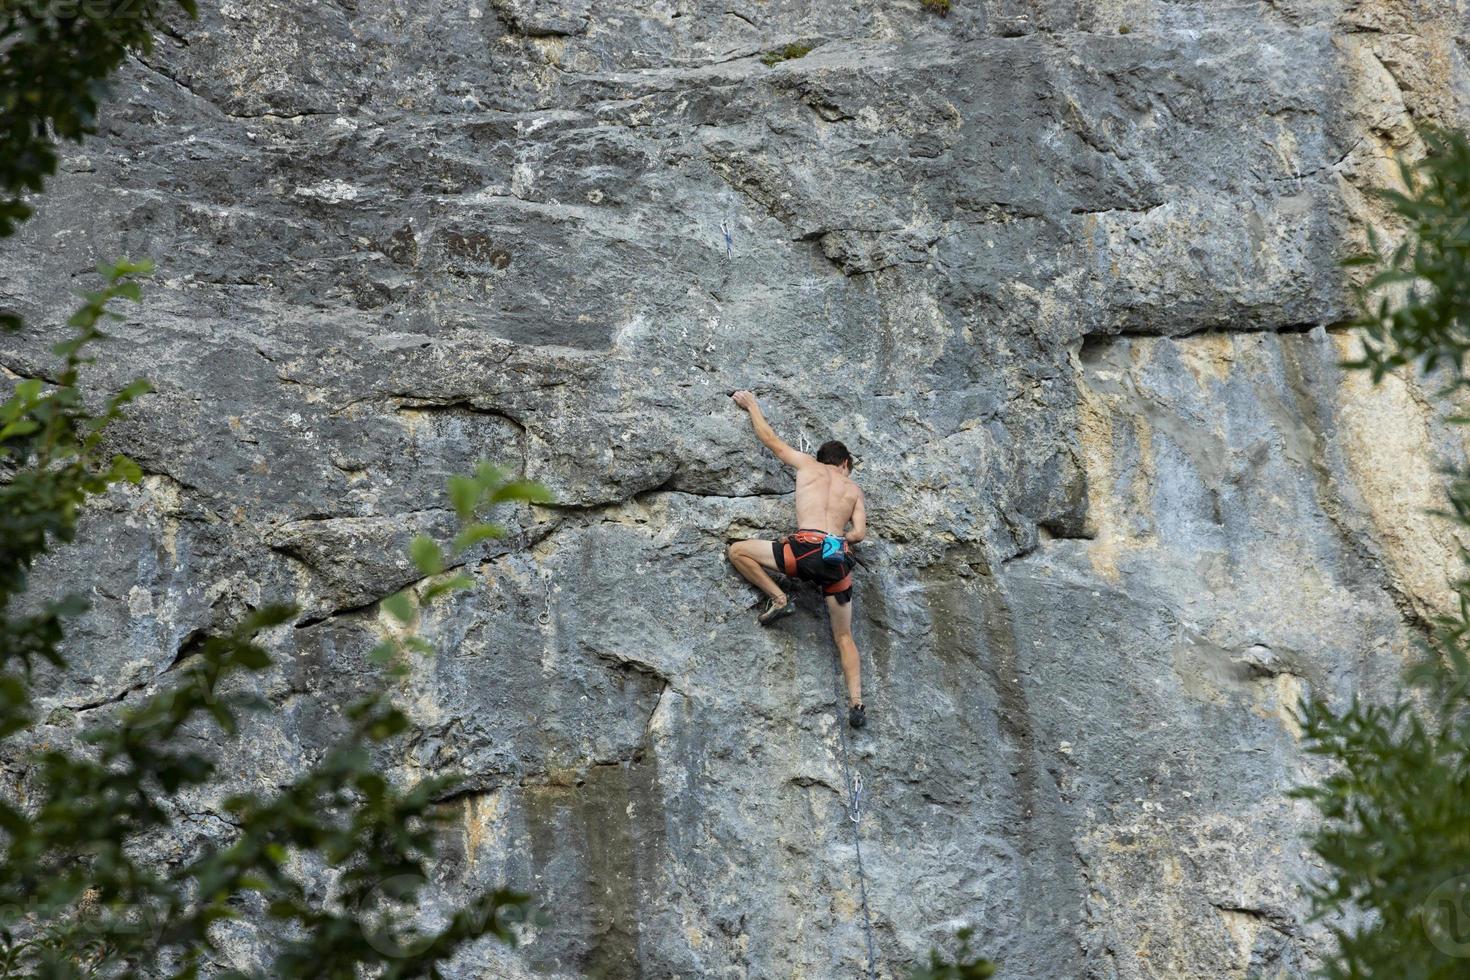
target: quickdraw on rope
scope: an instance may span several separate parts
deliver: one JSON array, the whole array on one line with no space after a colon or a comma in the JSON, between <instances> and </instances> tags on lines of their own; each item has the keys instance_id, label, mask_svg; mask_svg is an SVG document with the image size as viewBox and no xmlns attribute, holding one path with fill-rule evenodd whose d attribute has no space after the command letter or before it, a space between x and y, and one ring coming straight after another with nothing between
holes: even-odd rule
<instances>
[{"instance_id":1,"label":"quickdraw on rope","mask_svg":"<svg viewBox=\"0 0 1470 980\"><path fill-rule=\"evenodd\" d=\"M834 648L833 661L834 685L836 692L836 722L847 797L845 806L852 830L858 873L861 905L866 942L868 967L867 972L868 980L876 980L876 956L874 935L866 888L866 874L862 856L860 826L863 785L860 775L853 772L849 764L847 738L843 723L841 707L844 702L838 653Z\"/></svg>"},{"instance_id":2,"label":"quickdraw on rope","mask_svg":"<svg viewBox=\"0 0 1470 980\"><path fill-rule=\"evenodd\" d=\"M545 626L550 625L551 621L551 604L552 600L551 587L551 577L549 573L543 573L542 578L544 589L544 605L542 613L538 616L537 620L540 625Z\"/></svg>"},{"instance_id":3,"label":"quickdraw on rope","mask_svg":"<svg viewBox=\"0 0 1470 980\"><path fill-rule=\"evenodd\" d=\"M720 228L722 232L727 253L727 262L732 258L733 250L733 241L729 223L727 218L722 218Z\"/></svg>"}]
</instances>

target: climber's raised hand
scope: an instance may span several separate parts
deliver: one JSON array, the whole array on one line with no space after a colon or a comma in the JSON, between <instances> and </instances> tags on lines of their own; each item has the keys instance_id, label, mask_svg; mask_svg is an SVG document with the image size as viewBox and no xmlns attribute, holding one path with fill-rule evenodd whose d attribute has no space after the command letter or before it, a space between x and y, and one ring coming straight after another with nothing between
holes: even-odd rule
<instances>
[{"instance_id":1,"label":"climber's raised hand","mask_svg":"<svg viewBox=\"0 0 1470 980\"><path fill-rule=\"evenodd\" d=\"M784 464L796 468L808 465L815 465L814 458L793 448L778 437L766 419L754 394L748 390L737 390L730 395L735 402L749 413L752 426L759 441L772 451Z\"/></svg>"}]
</instances>

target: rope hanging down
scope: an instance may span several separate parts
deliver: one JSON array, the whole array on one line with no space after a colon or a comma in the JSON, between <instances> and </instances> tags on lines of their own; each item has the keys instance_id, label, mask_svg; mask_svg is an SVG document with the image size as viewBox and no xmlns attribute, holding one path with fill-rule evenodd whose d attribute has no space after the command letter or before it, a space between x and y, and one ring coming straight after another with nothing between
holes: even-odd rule
<instances>
[{"instance_id":1,"label":"rope hanging down","mask_svg":"<svg viewBox=\"0 0 1470 980\"><path fill-rule=\"evenodd\" d=\"M868 980L876 980L876 957L874 936L866 889L866 875L862 856L860 830L862 786L861 776L853 773L849 764L847 740L842 716L843 692L838 651L834 650L832 661L836 694L836 722L847 797L846 807L852 830L858 871L861 907L866 938L868 968L867 972Z\"/></svg>"}]
</instances>

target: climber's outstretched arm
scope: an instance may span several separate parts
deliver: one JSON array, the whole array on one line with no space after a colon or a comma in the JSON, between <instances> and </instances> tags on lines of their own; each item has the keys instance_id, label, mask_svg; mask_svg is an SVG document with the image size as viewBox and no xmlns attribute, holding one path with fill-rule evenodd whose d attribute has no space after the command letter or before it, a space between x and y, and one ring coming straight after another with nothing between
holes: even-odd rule
<instances>
[{"instance_id":1,"label":"climber's outstretched arm","mask_svg":"<svg viewBox=\"0 0 1470 980\"><path fill-rule=\"evenodd\" d=\"M778 437L765 418L754 394L747 390L737 390L732 395L733 400L748 412L757 438L785 464L794 468L799 468L817 463L814 457L793 448Z\"/></svg>"}]
</instances>

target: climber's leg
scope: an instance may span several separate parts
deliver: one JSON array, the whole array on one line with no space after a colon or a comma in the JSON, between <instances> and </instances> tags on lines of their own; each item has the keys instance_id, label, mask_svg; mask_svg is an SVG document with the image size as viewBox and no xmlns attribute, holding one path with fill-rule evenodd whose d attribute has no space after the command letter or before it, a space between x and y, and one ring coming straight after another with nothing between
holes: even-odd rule
<instances>
[{"instance_id":1,"label":"climber's leg","mask_svg":"<svg viewBox=\"0 0 1470 980\"><path fill-rule=\"evenodd\" d=\"M775 554L776 543L767 540L753 539L734 543L729 547L728 552L731 562L746 579L761 589L769 597L765 607L757 618L762 626L770 626L778 620L795 612L795 602L771 578L766 569L778 570Z\"/></svg>"},{"instance_id":2,"label":"climber's leg","mask_svg":"<svg viewBox=\"0 0 1470 980\"><path fill-rule=\"evenodd\" d=\"M862 704L859 653L851 631L852 611L852 601L840 602L837 596L827 596L826 600L830 618L832 634L840 655L840 660L847 687L850 708Z\"/></svg>"},{"instance_id":3,"label":"climber's leg","mask_svg":"<svg viewBox=\"0 0 1470 980\"><path fill-rule=\"evenodd\" d=\"M782 606L786 605L788 597L767 572L778 570L773 551L773 544L770 540L751 539L732 543L727 550L731 562L745 579L758 587L768 596Z\"/></svg>"}]
</instances>

